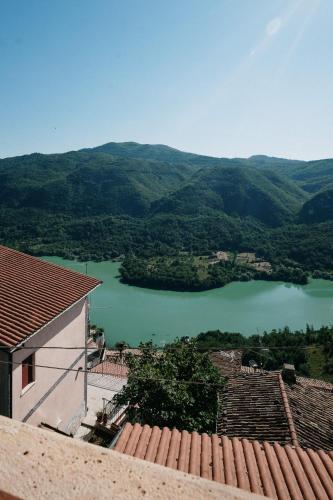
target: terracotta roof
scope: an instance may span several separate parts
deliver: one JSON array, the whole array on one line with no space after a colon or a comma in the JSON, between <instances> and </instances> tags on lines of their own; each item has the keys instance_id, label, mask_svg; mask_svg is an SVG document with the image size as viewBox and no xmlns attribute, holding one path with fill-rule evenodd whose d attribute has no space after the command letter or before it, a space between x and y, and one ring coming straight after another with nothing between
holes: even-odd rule
<instances>
[{"instance_id":1,"label":"terracotta roof","mask_svg":"<svg viewBox=\"0 0 333 500\"><path fill-rule=\"evenodd\" d=\"M297 376L296 378L297 382L303 386L304 387L311 387L332 392L333 392L333 384L322 380L304 377Z\"/></svg>"},{"instance_id":2,"label":"terracotta roof","mask_svg":"<svg viewBox=\"0 0 333 500\"><path fill-rule=\"evenodd\" d=\"M96 287L101 281L41 260L0 245L0 344L9 347L14 347L50 321Z\"/></svg>"},{"instance_id":3,"label":"terracotta roof","mask_svg":"<svg viewBox=\"0 0 333 500\"><path fill-rule=\"evenodd\" d=\"M255 368L248 366L242 365L240 369L241 372L248 373L254 373L263 372L266 371L261 368Z\"/></svg>"},{"instance_id":4,"label":"terracotta roof","mask_svg":"<svg viewBox=\"0 0 333 500\"><path fill-rule=\"evenodd\" d=\"M217 427L218 433L233 436L284 443L290 443L290 433L279 383L279 374L274 372L270 373L263 373L259 372L250 374L244 373L240 373L229 378L220 396L221 401Z\"/></svg>"},{"instance_id":5,"label":"terracotta roof","mask_svg":"<svg viewBox=\"0 0 333 500\"><path fill-rule=\"evenodd\" d=\"M272 442L276 441L283 444L291 444L318 449L333 450L333 393L328 390L324 390L304 382L303 377L296 377L296 383L287 383L283 381L280 371L272 372L242 372L229 377L225 387L218 396L220 400L217 427L218 433L222 435L235 436Z\"/></svg>"},{"instance_id":6,"label":"terracotta roof","mask_svg":"<svg viewBox=\"0 0 333 500\"><path fill-rule=\"evenodd\" d=\"M209 356L212 363L217 367L219 371L222 376L229 376L241 370L243 350L233 350L225 351L221 350L221 351L212 352Z\"/></svg>"},{"instance_id":7,"label":"terracotta roof","mask_svg":"<svg viewBox=\"0 0 333 500\"><path fill-rule=\"evenodd\" d=\"M333 450L333 393L308 386L305 387L298 383L294 384L288 384L284 383L285 387L299 444L304 447L309 447L317 449Z\"/></svg>"},{"instance_id":8,"label":"terracotta roof","mask_svg":"<svg viewBox=\"0 0 333 500\"><path fill-rule=\"evenodd\" d=\"M128 376L129 370L127 366L123 364L116 363L106 360L91 368L90 372L93 373L98 373L104 375L111 375L116 376L122 378L127 378Z\"/></svg>"},{"instance_id":9,"label":"terracotta roof","mask_svg":"<svg viewBox=\"0 0 333 500\"><path fill-rule=\"evenodd\" d=\"M300 376L296 376L296 380L298 384L302 385L304 387L313 387L319 389L328 391L333 392L333 384L329 382L318 379ZM249 373L268 372L261 368L255 368L243 365L242 364L240 371L244 373ZM275 371L280 371L279 369Z\"/></svg>"},{"instance_id":10,"label":"terracotta roof","mask_svg":"<svg viewBox=\"0 0 333 500\"><path fill-rule=\"evenodd\" d=\"M317 499L333 499L333 452L329 453L322 451L304 450L299 447L294 448L288 445L283 447L275 442L273 446L265 441L262 445L257 441L250 441L246 439L230 438L184 431L173 430L145 425L127 423L114 447L116 451L185 472L230 485L255 493L282 500Z\"/></svg>"},{"instance_id":11,"label":"terracotta roof","mask_svg":"<svg viewBox=\"0 0 333 500\"><path fill-rule=\"evenodd\" d=\"M127 354L131 354L135 356L143 355L140 349L134 348L126 348L122 353L123 355ZM115 359L119 358L119 350L113 349L107 349L106 354L108 355L106 356L111 356L115 358Z\"/></svg>"}]
</instances>

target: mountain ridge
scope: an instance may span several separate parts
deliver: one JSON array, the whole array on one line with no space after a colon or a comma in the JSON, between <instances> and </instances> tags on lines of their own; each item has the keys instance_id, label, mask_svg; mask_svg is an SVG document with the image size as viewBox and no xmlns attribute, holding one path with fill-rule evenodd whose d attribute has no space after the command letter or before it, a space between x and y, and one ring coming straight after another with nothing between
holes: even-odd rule
<instances>
[{"instance_id":1,"label":"mountain ridge","mask_svg":"<svg viewBox=\"0 0 333 500\"><path fill-rule=\"evenodd\" d=\"M321 269L329 267L329 252L333 250L331 216L322 218L309 226L301 210L317 194L333 183L333 160L320 160L314 162L274 159L262 155L244 159L213 158L184 152L162 145L144 145L130 143L110 143L94 148L60 154L43 155L38 153L0 160L0 242L37 254L49 253L80 258L107 259L131 252L150 255L186 251L197 253L229 248L234 250L253 251L271 260L285 258L295 260L301 255L300 260L305 266ZM306 253L301 245L307 245Z\"/></svg>"}]
</instances>

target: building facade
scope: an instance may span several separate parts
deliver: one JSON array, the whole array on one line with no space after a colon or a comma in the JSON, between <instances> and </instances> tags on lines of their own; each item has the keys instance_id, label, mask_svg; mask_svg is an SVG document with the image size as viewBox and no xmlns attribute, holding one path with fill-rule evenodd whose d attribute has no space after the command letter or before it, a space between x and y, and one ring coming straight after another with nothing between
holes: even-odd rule
<instances>
[{"instance_id":1,"label":"building facade","mask_svg":"<svg viewBox=\"0 0 333 500\"><path fill-rule=\"evenodd\" d=\"M46 424L67 434L74 434L86 412L86 343L88 324L88 293L101 283L97 280L0 246L0 414L34 425Z\"/></svg>"}]
</instances>

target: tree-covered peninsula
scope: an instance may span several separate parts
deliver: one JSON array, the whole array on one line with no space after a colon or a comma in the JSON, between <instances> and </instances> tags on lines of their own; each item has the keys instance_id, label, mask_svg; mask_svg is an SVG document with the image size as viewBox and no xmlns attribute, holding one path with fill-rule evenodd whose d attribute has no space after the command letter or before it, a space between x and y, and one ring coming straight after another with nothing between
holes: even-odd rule
<instances>
[{"instance_id":1,"label":"tree-covered peninsula","mask_svg":"<svg viewBox=\"0 0 333 500\"><path fill-rule=\"evenodd\" d=\"M307 284L308 274L294 263L289 261L286 265L276 265L273 269L270 263L261 260L252 262L238 258L238 255L256 255L251 253L235 254L217 251L217 255L221 254L228 255L226 260L219 260L214 254L210 256L197 256L186 254L180 254L173 256L166 256L151 258L142 258L129 255L123 261L120 268L121 280L125 283L147 288L178 291L199 291L222 287L233 281L246 281L257 279L273 281L277 280L301 284Z\"/></svg>"}]
</instances>

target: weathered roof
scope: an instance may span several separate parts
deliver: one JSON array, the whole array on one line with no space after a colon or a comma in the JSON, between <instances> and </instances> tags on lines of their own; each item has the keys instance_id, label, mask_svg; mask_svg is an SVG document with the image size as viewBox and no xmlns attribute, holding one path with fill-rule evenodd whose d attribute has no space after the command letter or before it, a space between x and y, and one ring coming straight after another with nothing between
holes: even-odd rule
<instances>
[{"instance_id":1,"label":"weathered roof","mask_svg":"<svg viewBox=\"0 0 333 500\"><path fill-rule=\"evenodd\" d=\"M304 387L311 387L328 391L333 392L333 384L322 380L305 377L297 376L296 378L297 382L303 386Z\"/></svg>"},{"instance_id":2,"label":"weathered roof","mask_svg":"<svg viewBox=\"0 0 333 500\"><path fill-rule=\"evenodd\" d=\"M219 371L222 376L229 376L232 374L241 370L243 350L230 350L226 351L220 350L221 351L212 352L209 356L212 363L217 367Z\"/></svg>"},{"instance_id":3,"label":"weathered roof","mask_svg":"<svg viewBox=\"0 0 333 500\"><path fill-rule=\"evenodd\" d=\"M98 373L104 375L111 375L122 378L126 378L128 377L129 369L125 364L115 363L111 361L107 360L105 360L100 363L92 368L89 373Z\"/></svg>"},{"instance_id":4,"label":"weathered roof","mask_svg":"<svg viewBox=\"0 0 333 500\"><path fill-rule=\"evenodd\" d=\"M270 373L263 373L259 372L250 374L244 373L240 373L229 378L224 389L220 395L221 401L217 429L219 434L224 435L242 437L257 440L264 440L272 442L291 443L290 432L287 420L279 382L279 374L274 372Z\"/></svg>"},{"instance_id":5,"label":"weathered roof","mask_svg":"<svg viewBox=\"0 0 333 500\"><path fill-rule=\"evenodd\" d=\"M242 372L230 376L224 388L221 392L217 428L219 434L233 436L277 442L284 444L297 444L301 446L327 450L333 450L333 392L329 390L328 386L324 389L321 385L317 387L313 382L304 381L304 377L296 377L296 383L288 383L282 380L281 371L271 372Z\"/></svg>"},{"instance_id":6,"label":"weathered roof","mask_svg":"<svg viewBox=\"0 0 333 500\"><path fill-rule=\"evenodd\" d=\"M285 387L299 444L304 447L309 447L317 449L333 450L333 394L328 391L308 386L304 386L298 382L295 384L285 384Z\"/></svg>"},{"instance_id":7,"label":"weathered roof","mask_svg":"<svg viewBox=\"0 0 333 500\"><path fill-rule=\"evenodd\" d=\"M300 376L296 375L296 381L304 387L313 387L319 389L328 391L333 392L333 384L329 382L323 380ZM254 368L249 366L241 365L240 371L244 373L251 373L266 372L268 371L261 368ZM275 371L280 371L279 369Z\"/></svg>"},{"instance_id":8,"label":"weathered roof","mask_svg":"<svg viewBox=\"0 0 333 500\"><path fill-rule=\"evenodd\" d=\"M248 373L253 373L264 372L265 370L259 367L257 368L252 367L248 366L242 365L240 369L241 372Z\"/></svg>"},{"instance_id":9,"label":"weathered roof","mask_svg":"<svg viewBox=\"0 0 333 500\"><path fill-rule=\"evenodd\" d=\"M332 499L333 485L333 452L327 453L323 451L304 450L299 447L294 448L288 445L284 447L276 443L272 445L266 442L262 443L245 439L222 437L215 435L199 434L195 432L180 431L173 429L128 424L124 428L114 448L119 452L182 471L244 489L251 492L282 500L293 499Z\"/></svg>"},{"instance_id":10,"label":"weathered roof","mask_svg":"<svg viewBox=\"0 0 333 500\"><path fill-rule=\"evenodd\" d=\"M96 287L101 281L61 267L0 245L0 344L9 347L15 346L38 330Z\"/></svg>"}]
</instances>

